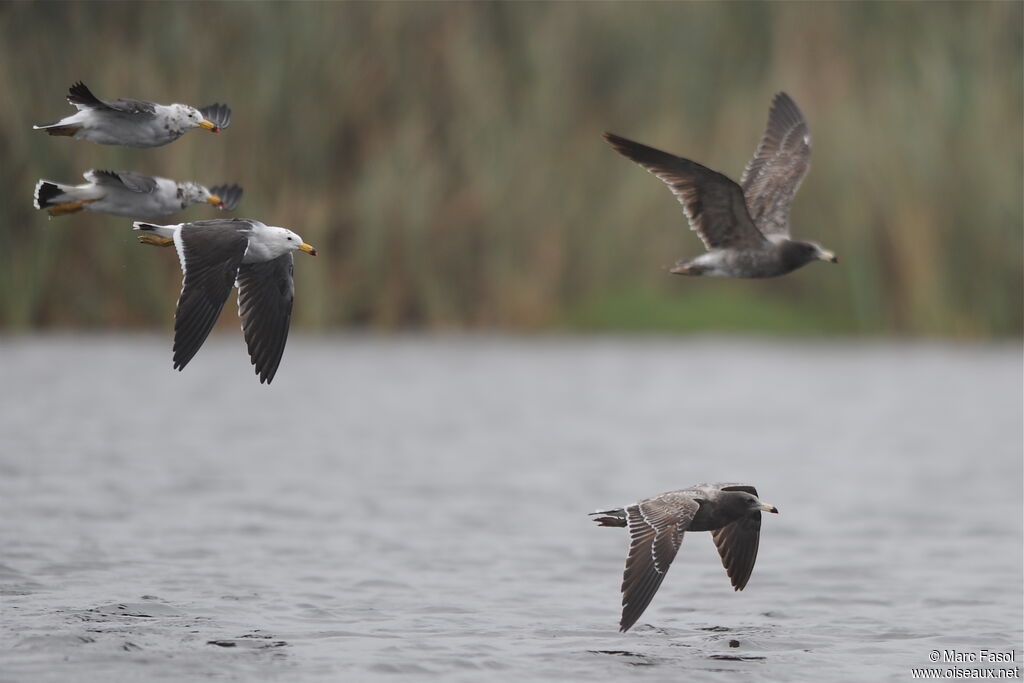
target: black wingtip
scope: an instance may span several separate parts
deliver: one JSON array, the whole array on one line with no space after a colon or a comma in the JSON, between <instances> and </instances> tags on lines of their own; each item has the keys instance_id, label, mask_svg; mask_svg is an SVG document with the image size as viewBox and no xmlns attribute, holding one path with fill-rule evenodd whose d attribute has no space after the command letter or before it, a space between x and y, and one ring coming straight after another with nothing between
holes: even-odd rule
<instances>
[{"instance_id":1,"label":"black wingtip","mask_svg":"<svg viewBox=\"0 0 1024 683\"><path fill-rule=\"evenodd\" d=\"M633 142L627 139L610 132L604 132L602 136L604 140L614 147L618 148L619 145L627 144Z\"/></svg>"},{"instance_id":2,"label":"black wingtip","mask_svg":"<svg viewBox=\"0 0 1024 683\"><path fill-rule=\"evenodd\" d=\"M623 156L641 165L656 164L672 164L680 159L666 152L606 131L603 136L612 148Z\"/></svg>"},{"instance_id":3,"label":"black wingtip","mask_svg":"<svg viewBox=\"0 0 1024 683\"><path fill-rule=\"evenodd\" d=\"M92 105L101 105L103 104L89 89L83 82L78 81L69 88L67 99L70 104Z\"/></svg>"}]
</instances>

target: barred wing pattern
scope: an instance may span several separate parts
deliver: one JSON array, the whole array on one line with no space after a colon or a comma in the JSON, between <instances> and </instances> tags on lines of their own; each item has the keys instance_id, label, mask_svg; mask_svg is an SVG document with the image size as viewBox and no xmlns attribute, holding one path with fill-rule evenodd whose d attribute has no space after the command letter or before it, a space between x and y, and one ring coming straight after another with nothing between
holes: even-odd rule
<instances>
[{"instance_id":1,"label":"barred wing pattern","mask_svg":"<svg viewBox=\"0 0 1024 683\"><path fill-rule=\"evenodd\" d=\"M664 578L681 545L684 531L699 508L699 504L691 499L666 494L662 496L644 501L626 508L627 518L631 541L621 590L623 594L620 630L625 631L634 625L650 603Z\"/></svg>"},{"instance_id":2,"label":"barred wing pattern","mask_svg":"<svg viewBox=\"0 0 1024 683\"><path fill-rule=\"evenodd\" d=\"M803 179L809 170L811 149L809 129L803 115L793 100L785 92L779 92L773 99L764 135L753 157L747 165L740 182L750 215L758 228L766 236L776 235L788 238L790 205Z\"/></svg>"},{"instance_id":3,"label":"barred wing pattern","mask_svg":"<svg viewBox=\"0 0 1024 683\"><path fill-rule=\"evenodd\" d=\"M756 248L765 244L765 239L751 219L740 187L728 177L690 160L605 132L604 138L616 151L637 163L665 183L680 202L691 227L699 236L708 250L723 248Z\"/></svg>"}]
</instances>

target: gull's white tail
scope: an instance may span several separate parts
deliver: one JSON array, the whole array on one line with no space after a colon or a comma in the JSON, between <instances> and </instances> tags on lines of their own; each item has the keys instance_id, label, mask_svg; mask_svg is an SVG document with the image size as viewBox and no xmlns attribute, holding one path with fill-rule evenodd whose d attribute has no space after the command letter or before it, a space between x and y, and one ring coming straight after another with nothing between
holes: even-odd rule
<instances>
[{"instance_id":1,"label":"gull's white tail","mask_svg":"<svg viewBox=\"0 0 1024 683\"><path fill-rule=\"evenodd\" d=\"M176 225L158 225L145 222L137 221L133 223L133 229L151 233L164 237L171 238L173 237Z\"/></svg>"}]
</instances>

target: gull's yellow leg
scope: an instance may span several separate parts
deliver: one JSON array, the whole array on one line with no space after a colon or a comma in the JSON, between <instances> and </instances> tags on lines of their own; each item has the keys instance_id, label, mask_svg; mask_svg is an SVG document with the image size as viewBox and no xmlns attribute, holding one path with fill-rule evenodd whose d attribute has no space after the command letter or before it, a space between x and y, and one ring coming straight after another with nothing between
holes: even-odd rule
<instances>
[{"instance_id":1,"label":"gull's yellow leg","mask_svg":"<svg viewBox=\"0 0 1024 683\"><path fill-rule=\"evenodd\" d=\"M98 200L95 199L88 199L74 202L56 205L49 208L48 213L52 216L56 216L74 213L82 210L86 204L88 204Z\"/></svg>"},{"instance_id":2,"label":"gull's yellow leg","mask_svg":"<svg viewBox=\"0 0 1024 683\"><path fill-rule=\"evenodd\" d=\"M166 237L150 234L143 234L138 236L138 240L140 243L152 245L154 246L165 247L173 245L173 238Z\"/></svg>"}]
</instances>

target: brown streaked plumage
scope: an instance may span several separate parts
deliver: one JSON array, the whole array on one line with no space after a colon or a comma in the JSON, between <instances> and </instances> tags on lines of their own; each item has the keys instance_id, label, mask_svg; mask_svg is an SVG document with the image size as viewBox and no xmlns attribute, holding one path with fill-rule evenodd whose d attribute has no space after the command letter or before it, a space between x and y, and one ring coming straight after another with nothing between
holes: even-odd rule
<instances>
[{"instance_id":1,"label":"brown streaked plumage","mask_svg":"<svg viewBox=\"0 0 1024 683\"><path fill-rule=\"evenodd\" d=\"M608 133L603 136L616 151L637 163L667 184L682 206L691 227L704 243L707 253L692 259L679 261L670 271L677 274L756 278L774 277L788 273L814 260L839 261L834 255L812 242L793 240L789 238L789 209L794 196L809 167L810 138L806 122L793 100L781 91L773 100L764 135L739 184L724 175L693 161Z\"/></svg>"},{"instance_id":2,"label":"brown streaked plumage","mask_svg":"<svg viewBox=\"0 0 1024 683\"><path fill-rule=\"evenodd\" d=\"M805 119L795 103L786 93L780 92L774 97L763 137L753 157L747 165L741 178L740 183L749 213L762 234L789 236L789 213L791 203L810 166L810 135Z\"/></svg>"},{"instance_id":3,"label":"brown streaked plumage","mask_svg":"<svg viewBox=\"0 0 1024 683\"><path fill-rule=\"evenodd\" d=\"M634 625L650 603L661 584L678 551L685 531L710 531L735 591L743 590L749 580L757 555L761 522L761 511L778 512L776 507L759 502L755 487L743 484L700 484L689 488L661 494L625 507L592 513L600 526L629 527L631 539L621 589L623 595L620 630L625 631Z\"/></svg>"}]
</instances>

